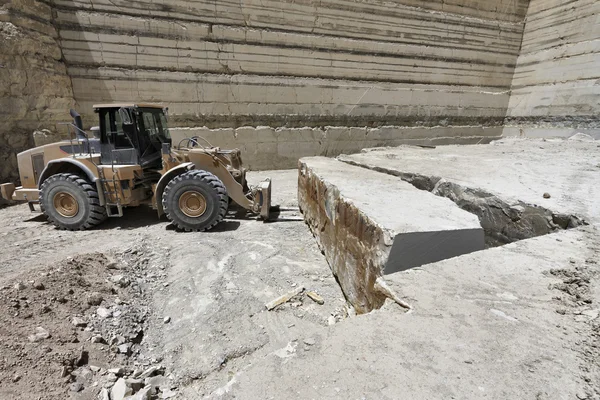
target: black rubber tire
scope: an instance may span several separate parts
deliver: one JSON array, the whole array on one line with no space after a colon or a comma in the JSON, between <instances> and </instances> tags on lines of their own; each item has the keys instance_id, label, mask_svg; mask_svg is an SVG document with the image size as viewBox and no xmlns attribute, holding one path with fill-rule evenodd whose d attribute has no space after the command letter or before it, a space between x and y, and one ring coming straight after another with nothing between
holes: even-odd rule
<instances>
[{"instance_id":1,"label":"black rubber tire","mask_svg":"<svg viewBox=\"0 0 600 400\"><path fill-rule=\"evenodd\" d=\"M106 209L100 204L98 193L94 185L87 180L78 175L71 173L62 173L51 176L42 183L40 190L40 207L42 211L47 217L50 222L60 229L69 230L84 230L92 228L107 219ZM77 202L78 206L78 213L72 217L65 217L59 214L55 208L53 203L54 195L60 191L66 192L73 196Z\"/></svg>"},{"instance_id":2,"label":"black rubber tire","mask_svg":"<svg viewBox=\"0 0 600 400\"><path fill-rule=\"evenodd\" d=\"M163 209L168 219L178 228L185 231L203 231L210 230L223 220L227 212L229 202L229 198L226 188L220 179L212 173L201 170L193 170L179 175L172 179L166 186L162 196L162 201ZM187 191L195 191L200 193L206 201L206 210L201 216L195 217L191 217L183 213L179 206L179 198Z\"/></svg>"}]
</instances>

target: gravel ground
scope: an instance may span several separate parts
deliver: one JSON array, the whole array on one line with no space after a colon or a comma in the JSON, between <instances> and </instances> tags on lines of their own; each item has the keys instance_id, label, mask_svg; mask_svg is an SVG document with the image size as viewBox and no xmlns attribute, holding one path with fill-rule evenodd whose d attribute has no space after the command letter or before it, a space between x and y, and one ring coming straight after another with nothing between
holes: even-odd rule
<instances>
[{"instance_id":1,"label":"gravel ground","mask_svg":"<svg viewBox=\"0 0 600 400\"><path fill-rule=\"evenodd\" d=\"M231 215L218 230L208 233L179 233L147 208L127 210L123 219L112 219L95 231L62 233L21 205L0 209L0 327L1 346L0 398L59 398L94 399L106 392L136 390L140 399L144 386L157 398L337 398L341 399L452 398L600 399L597 348L600 292L598 284L599 234L589 189L552 188L552 200L575 196L576 212L592 224L459 257L387 277L392 288L415 307L409 314L393 304L365 316L353 316L310 232L302 221L264 223ZM270 174L274 182L274 204L296 207L296 171L273 171L249 175L253 183ZM269 312L264 305L282 294L305 289L289 301ZM322 306L305 295L312 290L323 298ZM561 153L549 153L545 159L555 164ZM75 326L72 318L82 318L87 326ZM545 171L538 164L528 167L526 171ZM101 294L102 302L90 300L94 292ZM43 290L34 288L37 281L45 285ZM29 336L38 334L42 339L30 341ZM540 156L533 163L546 162Z\"/></svg>"}]
</instances>

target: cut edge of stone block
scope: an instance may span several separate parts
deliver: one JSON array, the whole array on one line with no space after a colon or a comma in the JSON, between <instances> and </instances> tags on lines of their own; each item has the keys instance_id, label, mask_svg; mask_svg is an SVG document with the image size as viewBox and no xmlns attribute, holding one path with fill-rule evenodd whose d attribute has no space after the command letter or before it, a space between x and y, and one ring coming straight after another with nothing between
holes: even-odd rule
<instances>
[{"instance_id":1,"label":"cut edge of stone block","mask_svg":"<svg viewBox=\"0 0 600 400\"><path fill-rule=\"evenodd\" d=\"M483 249L484 245L483 229L479 225L477 218L459 208L453 203L445 198L443 202L431 201L450 207L474 218L475 222L462 225L454 229L442 226L439 231L428 229L415 232L408 232L387 227L381 222L381 218L373 218L361 208L360 200L346 198L344 194L345 188L341 188L327 179L327 167L344 169L351 176L359 171L370 179L378 179L400 188L399 190L412 192L410 196L426 199L437 198L432 194L415 188L397 178L376 172L369 171L334 160L321 157L299 159L298 201L305 219L325 256L347 299L354 307L358 313L365 313L381 307L388 296L395 300L396 296L380 289L384 274L398 271ZM414 256L404 262L398 262L399 256L407 249L412 249ZM429 241L438 237L434 247L438 247L438 251L427 251L427 245L422 241ZM394 195L385 191L386 196Z\"/></svg>"}]
</instances>

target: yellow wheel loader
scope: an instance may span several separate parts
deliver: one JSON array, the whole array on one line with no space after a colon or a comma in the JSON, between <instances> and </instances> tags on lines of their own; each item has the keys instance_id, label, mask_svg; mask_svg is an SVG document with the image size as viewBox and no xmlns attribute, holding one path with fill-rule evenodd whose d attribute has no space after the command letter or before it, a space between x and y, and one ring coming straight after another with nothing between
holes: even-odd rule
<instances>
[{"instance_id":1,"label":"yellow wheel loader","mask_svg":"<svg viewBox=\"0 0 600 400\"><path fill-rule=\"evenodd\" d=\"M85 230L100 224L109 217L122 217L124 208L148 204L157 210L159 217L164 214L180 229L186 231L203 231L211 229L224 219L231 201L267 221L271 207L271 180L267 179L256 186L248 186L239 149L224 150L209 144L199 137L187 138L176 144L171 143L167 122L168 109L158 105L148 104L104 104L93 106L99 117L99 128L93 136L84 132L80 115L72 109L73 123L66 123L72 139L30 149L17 155L19 173L22 186L18 187L11 183L0 185L0 195L7 200L26 201L33 212L37 203L50 222L59 228L71 230Z\"/></svg>"}]
</instances>

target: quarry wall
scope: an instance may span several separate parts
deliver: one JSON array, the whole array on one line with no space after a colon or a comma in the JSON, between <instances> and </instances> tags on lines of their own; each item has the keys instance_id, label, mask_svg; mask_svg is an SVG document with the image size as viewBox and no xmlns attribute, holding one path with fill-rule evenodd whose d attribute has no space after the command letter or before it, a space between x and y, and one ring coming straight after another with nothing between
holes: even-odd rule
<instances>
[{"instance_id":1,"label":"quarry wall","mask_svg":"<svg viewBox=\"0 0 600 400\"><path fill-rule=\"evenodd\" d=\"M156 0L0 0L2 102L4 117L0 125L0 181L15 177L14 153L33 145L31 133L44 127L50 131L37 137L47 142L60 136L55 122L69 120L68 108L75 103L87 127L98 124L92 104L116 101L157 102L169 105L175 140L192 133L200 134L216 145L242 147L244 158L254 168L293 168L298 157L358 152L362 147L403 144L485 143L504 134L521 134L520 126L536 126L541 120L560 127L575 117L587 127L595 127L593 98L597 93L592 64L598 61L598 3L593 1L523 0L476 1L472 0L395 1L319 0L214 0L178 1Z\"/></svg>"},{"instance_id":2,"label":"quarry wall","mask_svg":"<svg viewBox=\"0 0 600 400\"><path fill-rule=\"evenodd\" d=\"M505 134L535 136L569 136L578 132L584 132L600 139L600 2L596 0L577 0L573 1L549 0L531 0L524 30L521 52L515 69L510 100L507 115Z\"/></svg>"},{"instance_id":3,"label":"quarry wall","mask_svg":"<svg viewBox=\"0 0 600 400\"><path fill-rule=\"evenodd\" d=\"M0 182L17 179L16 153L34 146L33 131L47 129L54 133L58 131L57 122L64 121L69 109L74 103L71 81L67 73L58 41L58 33L53 24L52 7L39 1L25 0L16 1L0 1Z\"/></svg>"},{"instance_id":4,"label":"quarry wall","mask_svg":"<svg viewBox=\"0 0 600 400\"><path fill-rule=\"evenodd\" d=\"M141 101L162 102L170 106L172 126L199 128L214 145L242 147L245 160L254 168L295 168L298 157L359 151L364 145L391 145L405 143L483 143L501 135L514 68L518 55L527 1L502 0L493 4L465 0L420 2L415 0L358 2L353 0L299 1L107 1L54 1L62 49L80 112L92 124L91 104L112 101ZM323 132L367 131L385 125L385 140L377 133L348 138L342 145ZM266 126L279 133L275 143L271 134L261 143L260 130L244 129L226 135L219 128L236 128ZM307 126L316 130L319 141L304 141ZM176 139L190 130L172 131Z\"/></svg>"}]
</instances>

